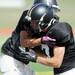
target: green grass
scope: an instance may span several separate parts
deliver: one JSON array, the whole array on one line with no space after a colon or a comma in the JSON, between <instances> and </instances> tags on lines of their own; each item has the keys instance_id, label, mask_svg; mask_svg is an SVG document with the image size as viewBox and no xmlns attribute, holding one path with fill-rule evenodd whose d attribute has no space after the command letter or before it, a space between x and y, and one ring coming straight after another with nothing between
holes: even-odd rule
<instances>
[{"instance_id":1,"label":"green grass","mask_svg":"<svg viewBox=\"0 0 75 75\"><path fill-rule=\"evenodd\" d=\"M36 75L53 75L53 72L51 71L47 71L49 72L36 72Z\"/></svg>"},{"instance_id":2,"label":"green grass","mask_svg":"<svg viewBox=\"0 0 75 75\"><path fill-rule=\"evenodd\" d=\"M33 69L34 70L38 72L40 72L44 71L45 72L52 71L54 70L50 67L39 64L35 63L30 63L30 64Z\"/></svg>"}]
</instances>

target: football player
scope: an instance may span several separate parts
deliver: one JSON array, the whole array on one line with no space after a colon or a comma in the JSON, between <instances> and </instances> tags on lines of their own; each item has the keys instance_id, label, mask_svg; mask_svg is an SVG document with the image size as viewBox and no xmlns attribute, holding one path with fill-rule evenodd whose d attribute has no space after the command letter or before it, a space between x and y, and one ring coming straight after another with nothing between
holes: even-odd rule
<instances>
[{"instance_id":1,"label":"football player","mask_svg":"<svg viewBox=\"0 0 75 75\"><path fill-rule=\"evenodd\" d=\"M30 47L33 51L34 49L34 52L30 51L31 52L25 52L25 55L28 60L34 62L42 64L47 66L55 68L54 69L54 75L74 75L75 73L75 45L74 38L71 25L69 23L65 22L61 22L59 21L59 17L57 16L56 15L53 11L52 6L51 7L45 4L41 3L42 4L37 4L32 7L28 12L27 16L25 18L26 21L30 22L30 25L32 29L33 29L35 34L34 34L29 37L28 35L28 38L25 37L27 33L25 32L27 31L21 31L20 35L21 39L20 37L20 43L22 47L28 47L30 50ZM35 52L36 48L38 52L39 48L43 53L44 51L44 55L37 55L37 53Z\"/></svg>"}]
</instances>

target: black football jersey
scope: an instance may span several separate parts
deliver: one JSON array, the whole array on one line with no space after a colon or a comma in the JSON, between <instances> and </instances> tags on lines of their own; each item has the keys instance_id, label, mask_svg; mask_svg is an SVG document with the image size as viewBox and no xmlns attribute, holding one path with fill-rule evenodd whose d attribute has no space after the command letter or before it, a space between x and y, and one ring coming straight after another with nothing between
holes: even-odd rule
<instances>
[{"instance_id":1,"label":"black football jersey","mask_svg":"<svg viewBox=\"0 0 75 75\"><path fill-rule=\"evenodd\" d=\"M68 23L64 22L58 22L53 25L52 26L49 30L48 33L50 36L56 39L56 46L61 46L59 47L64 46L65 46L65 53L64 57L63 62L60 68L54 68L54 73L57 74L64 72L71 69L71 68L75 67L75 45L74 38L72 30L72 28ZM53 50L50 51L51 55L53 55L52 52L53 54Z\"/></svg>"},{"instance_id":2,"label":"black football jersey","mask_svg":"<svg viewBox=\"0 0 75 75\"><path fill-rule=\"evenodd\" d=\"M72 28L68 23L64 22L58 22L54 23L49 29L48 32L41 32L38 37L41 37L47 35L51 37L52 38L56 39L56 44L55 45L59 47L65 46L65 53L64 57L63 62L60 68L54 68L54 73L57 74L62 73L69 70L74 67L75 67L75 45L74 38L72 30ZM53 45L52 47L47 45L48 44L43 44L39 47L35 47L35 48L39 48L40 50L40 47L42 51L49 57L53 57L53 51L54 53L53 49ZM34 36L35 38L35 35Z\"/></svg>"}]
</instances>

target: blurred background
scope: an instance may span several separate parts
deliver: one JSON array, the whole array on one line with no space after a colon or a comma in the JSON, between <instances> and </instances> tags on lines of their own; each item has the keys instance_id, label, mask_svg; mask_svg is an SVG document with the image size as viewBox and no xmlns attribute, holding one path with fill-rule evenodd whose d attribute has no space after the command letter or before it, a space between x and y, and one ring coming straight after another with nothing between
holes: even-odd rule
<instances>
[{"instance_id":1,"label":"blurred background","mask_svg":"<svg viewBox=\"0 0 75 75\"><path fill-rule=\"evenodd\" d=\"M1 47L5 40L10 36L11 36L12 31L14 30L22 14L24 10L29 9L32 5L34 0L0 0L0 49L1 51ZM73 29L74 34L75 32L75 0L58 0L58 4L59 4L61 11L57 14L60 16L60 20L62 21L66 21L66 22L70 23ZM51 68L41 65L33 63L29 63L31 64L33 69L36 71L37 75L47 75L45 74L49 75L53 75L53 73L52 68Z\"/></svg>"}]
</instances>

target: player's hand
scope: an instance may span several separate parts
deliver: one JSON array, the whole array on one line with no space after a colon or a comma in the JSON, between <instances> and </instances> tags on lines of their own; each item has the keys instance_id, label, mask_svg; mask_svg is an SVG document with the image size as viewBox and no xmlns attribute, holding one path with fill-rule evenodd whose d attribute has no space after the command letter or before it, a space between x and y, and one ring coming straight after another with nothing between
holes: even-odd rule
<instances>
[{"instance_id":1,"label":"player's hand","mask_svg":"<svg viewBox=\"0 0 75 75\"><path fill-rule=\"evenodd\" d=\"M39 39L28 39L24 40L24 47L27 47L32 48L41 44L41 38L37 38Z\"/></svg>"},{"instance_id":2,"label":"player's hand","mask_svg":"<svg viewBox=\"0 0 75 75\"><path fill-rule=\"evenodd\" d=\"M23 57L28 60L32 62L36 62L37 58L37 57L36 53L32 50L28 51L30 52L25 52L22 54L22 58Z\"/></svg>"},{"instance_id":3,"label":"player's hand","mask_svg":"<svg viewBox=\"0 0 75 75\"><path fill-rule=\"evenodd\" d=\"M25 39L24 42L24 47L28 47L29 48L33 47L33 41L30 39Z\"/></svg>"}]
</instances>

